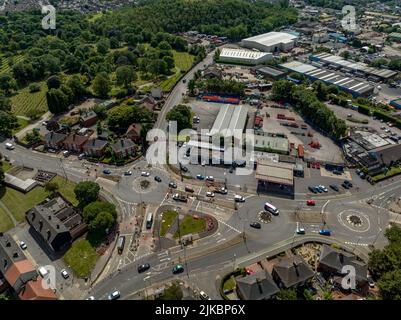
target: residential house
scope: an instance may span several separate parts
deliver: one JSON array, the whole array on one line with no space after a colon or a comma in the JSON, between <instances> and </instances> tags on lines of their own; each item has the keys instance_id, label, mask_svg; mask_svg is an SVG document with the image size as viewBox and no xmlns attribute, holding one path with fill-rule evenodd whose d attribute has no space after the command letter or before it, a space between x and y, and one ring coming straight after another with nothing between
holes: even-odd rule
<instances>
[{"instance_id":1,"label":"residential house","mask_svg":"<svg viewBox=\"0 0 401 320\"><path fill-rule=\"evenodd\" d=\"M126 132L126 137L130 139L136 143L139 143L141 139L141 133L142 125L139 123L132 123L128 128Z\"/></svg>"},{"instance_id":2,"label":"residential house","mask_svg":"<svg viewBox=\"0 0 401 320\"><path fill-rule=\"evenodd\" d=\"M83 151L87 156L94 157L101 157L103 156L108 143L107 140L95 139L90 139L85 143L83 147Z\"/></svg>"},{"instance_id":3,"label":"residential house","mask_svg":"<svg viewBox=\"0 0 401 320\"><path fill-rule=\"evenodd\" d=\"M341 288L341 280L343 276L349 273L348 267L351 266L355 268L356 289L367 289L368 285L367 272L368 274L367 266L365 262L361 261L354 255L341 250L335 249L327 245L323 245L319 260L319 262L317 270L323 273L324 276L334 276L334 280L338 280Z\"/></svg>"},{"instance_id":4,"label":"residential house","mask_svg":"<svg viewBox=\"0 0 401 320\"><path fill-rule=\"evenodd\" d=\"M148 110L153 112L154 108L157 104L157 102L154 97L150 96L152 95L147 95L139 101L139 106L148 109Z\"/></svg>"},{"instance_id":5,"label":"residential house","mask_svg":"<svg viewBox=\"0 0 401 320\"><path fill-rule=\"evenodd\" d=\"M87 127L87 128L92 126L95 125L98 119L96 114L94 111L90 111L86 113L85 113L80 116L80 126L83 127Z\"/></svg>"},{"instance_id":6,"label":"residential house","mask_svg":"<svg viewBox=\"0 0 401 320\"><path fill-rule=\"evenodd\" d=\"M313 271L310 267L303 259L303 258L297 255L290 257L280 258L278 262L273 267L272 275L279 288L289 288L301 286L305 285L314 275Z\"/></svg>"},{"instance_id":7,"label":"residential house","mask_svg":"<svg viewBox=\"0 0 401 320\"><path fill-rule=\"evenodd\" d=\"M244 300L264 300L271 299L279 290L274 281L272 277L265 269L254 274L246 276L242 278L236 278L236 288L238 297Z\"/></svg>"},{"instance_id":8,"label":"residential house","mask_svg":"<svg viewBox=\"0 0 401 320\"><path fill-rule=\"evenodd\" d=\"M112 145L112 150L116 157L121 159L122 158L129 157L135 154L135 144L132 140L128 139L119 139L117 142Z\"/></svg>"},{"instance_id":9,"label":"residential house","mask_svg":"<svg viewBox=\"0 0 401 320\"><path fill-rule=\"evenodd\" d=\"M42 278L37 273L33 265L26 257L15 241L12 238L9 234L0 233L0 284L1 288L5 289L5 283L13 289L19 295L20 299L24 300L28 298L27 296L22 293L26 292L30 292L29 299L34 300L40 299L44 297L47 299L55 300L57 299L54 293L51 289L45 289L42 285ZM33 291L29 288L36 287L38 290Z\"/></svg>"},{"instance_id":10,"label":"residential house","mask_svg":"<svg viewBox=\"0 0 401 320\"><path fill-rule=\"evenodd\" d=\"M76 152L79 153L83 152L83 148L84 144L88 141L90 136L88 135L79 135L75 133L72 133L64 140L63 145L64 148L72 152Z\"/></svg>"},{"instance_id":11,"label":"residential house","mask_svg":"<svg viewBox=\"0 0 401 320\"><path fill-rule=\"evenodd\" d=\"M62 148L64 140L66 139L67 135L63 133L59 133L51 131L46 134L44 138L45 142L45 147L47 148L54 149L58 149Z\"/></svg>"},{"instance_id":12,"label":"residential house","mask_svg":"<svg viewBox=\"0 0 401 320\"><path fill-rule=\"evenodd\" d=\"M33 229L48 246L53 251L61 251L69 247L73 240L84 234L87 230L87 226L84 222L82 216L79 211L68 203L61 196L51 199L47 199L43 202L30 210L25 214L26 219Z\"/></svg>"}]
</instances>

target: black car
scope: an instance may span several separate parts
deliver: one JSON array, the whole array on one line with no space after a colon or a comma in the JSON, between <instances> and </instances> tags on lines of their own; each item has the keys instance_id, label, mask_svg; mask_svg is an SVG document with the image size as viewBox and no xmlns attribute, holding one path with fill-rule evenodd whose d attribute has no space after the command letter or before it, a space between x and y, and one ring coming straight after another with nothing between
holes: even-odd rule
<instances>
[{"instance_id":1,"label":"black car","mask_svg":"<svg viewBox=\"0 0 401 320\"><path fill-rule=\"evenodd\" d=\"M184 166L181 165L181 170L184 172L188 172L188 168Z\"/></svg>"},{"instance_id":2,"label":"black car","mask_svg":"<svg viewBox=\"0 0 401 320\"><path fill-rule=\"evenodd\" d=\"M351 187L352 189L353 185L349 180L344 180L343 184L347 185L350 189Z\"/></svg>"},{"instance_id":3,"label":"black car","mask_svg":"<svg viewBox=\"0 0 401 320\"><path fill-rule=\"evenodd\" d=\"M144 263L146 264L143 264L139 266L138 267L138 273L140 273L144 272L149 269L150 269L150 264L148 263Z\"/></svg>"},{"instance_id":4,"label":"black car","mask_svg":"<svg viewBox=\"0 0 401 320\"><path fill-rule=\"evenodd\" d=\"M257 229L261 229L261 224L258 222L254 222L250 223L250 226L253 228Z\"/></svg>"},{"instance_id":5,"label":"black car","mask_svg":"<svg viewBox=\"0 0 401 320\"><path fill-rule=\"evenodd\" d=\"M315 194L319 192L317 191L316 187L312 186L310 186L308 187L309 191L313 192L311 193L315 193Z\"/></svg>"},{"instance_id":6,"label":"black car","mask_svg":"<svg viewBox=\"0 0 401 320\"><path fill-rule=\"evenodd\" d=\"M170 182L169 185L170 188L172 188L176 189L177 188L177 184L174 182Z\"/></svg>"},{"instance_id":7,"label":"black car","mask_svg":"<svg viewBox=\"0 0 401 320\"><path fill-rule=\"evenodd\" d=\"M349 185L343 182L341 186L346 189L349 189L351 187Z\"/></svg>"},{"instance_id":8,"label":"black car","mask_svg":"<svg viewBox=\"0 0 401 320\"><path fill-rule=\"evenodd\" d=\"M330 188L333 189L333 190L338 192L339 190L338 186L336 185L330 185Z\"/></svg>"},{"instance_id":9,"label":"black car","mask_svg":"<svg viewBox=\"0 0 401 320\"><path fill-rule=\"evenodd\" d=\"M229 170L229 173L233 173L234 172L234 168L232 166Z\"/></svg>"},{"instance_id":10,"label":"black car","mask_svg":"<svg viewBox=\"0 0 401 320\"><path fill-rule=\"evenodd\" d=\"M155 176L154 180L158 182L161 182L162 180L159 176Z\"/></svg>"}]
</instances>

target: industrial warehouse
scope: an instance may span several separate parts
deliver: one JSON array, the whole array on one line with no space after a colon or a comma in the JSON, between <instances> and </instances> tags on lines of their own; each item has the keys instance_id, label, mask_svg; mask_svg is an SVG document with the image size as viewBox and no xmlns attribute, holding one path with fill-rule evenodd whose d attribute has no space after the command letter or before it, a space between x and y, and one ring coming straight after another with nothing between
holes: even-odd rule
<instances>
[{"instance_id":1,"label":"industrial warehouse","mask_svg":"<svg viewBox=\"0 0 401 320\"><path fill-rule=\"evenodd\" d=\"M303 63L298 61L292 61L287 63L281 64L281 67L297 73L303 74L309 78L314 81L319 80L324 82L330 84L336 85L339 89L350 93L354 96L368 96L374 92L374 87L368 83L363 81L358 80L352 77L341 75L340 73L329 70L318 68L312 65Z\"/></svg>"},{"instance_id":2,"label":"industrial warehouse","mask_svg":"<svg viewBox=\"0 0 401 320\"><path fill-rule=\"evenodd\" d=\"M250 50L243 49L223 48L219 56L219 62L232 63L236 63L254 65L261 64L266 61L272 59L273 57L271 53L254 51Z\"/></svg>"},{"instance_id":3,"label":"industrial warehouse","mask_svg":"<svg viewBox=\"0 0 401 320\"><path fill-rule=\"evenodd\" d=\"M375 81L383 80L387 80L395 76L397 72L391 70L385 69L379 69L367 66L366 64L359 62L348 61L339 56L332 55L327 53L322 53L310 56L309 59L312 61L322 62L322 66L326 66L330 67L335 68L344 72L353 72L356 76L365 77Z\"/></svg>"},{"instance_id":4,"label":"industrial warehouse","mask_svg":"<svg viewBox=\"0 0 401 320\"><path fill-rule=\"evenodd\" d=\"M242 46L248 48L252 49L256 49L265 52L273 52L288 51L292 49L296 45L296 41L298 37L296 35L284 32L271 32L267 33L248 38L242 40Z\"/></svg>"}]
</instances>

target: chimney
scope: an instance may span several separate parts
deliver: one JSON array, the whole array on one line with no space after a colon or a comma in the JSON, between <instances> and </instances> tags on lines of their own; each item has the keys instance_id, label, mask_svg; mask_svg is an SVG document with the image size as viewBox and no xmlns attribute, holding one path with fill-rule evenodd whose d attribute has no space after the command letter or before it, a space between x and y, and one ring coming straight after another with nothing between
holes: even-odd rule
<instances>
[{"instance_id":1,"label":"chimney","mask_svg":"<svg viewBox=\"0 0 401 320\"><path fill-rule=\"evenodd\" d=\"M39 222L39 231L41 231L43 227L43 222L41 219Z\"/></svg>"},{"instance_id":2,"label":"chimney","mask_svg":"<svg viewBox=\"0 0 401 320\"><path fill-rule=\"evenodd\" d=\"M49 222L51 219L51 215L49 215L48 218Z\"/></svg>"},{"instance_id":3,"label":"chimney","mask_svg":"<svg viewBox=\"0 0 401 320\"><path fill-rule=\"evenodd\" d=\"M298 266L294 261L293 263L293 267L294 265L295 272L298 278L300 276L298 268Z\"/></svg>"},{"instance_id":4,"label":"chimney","mask_svg":"<svg viewBox=\"0 0 401 320\"><path fill-rule=\"evenodd\" d=\"M51 236L51 233L49 229L47 229L47 240L49 240Z\"/></svg>"},{"instance_id":5,"label":"chimney","mask_svg":"<svg viewBox=\"0 0 401 320\"><path fill-rule=\"evenodd\" d=\"M14 258L18 258L19 254L18 256L18 252L14 252L13 257Z\"/></svg>"},{"instance_id":6,"label":"chimney","mask_svg":"<svg viewBox=\"0 0 401 320\"><path fill-rule=\"evenodd\" d=\"M56 226L56 229L59 229L60 227L58 223Z\"/></svg>"},{"instance_id":7,"label":"chimney","mask_svg":"<svg viewBox=\"0 0 401 320\"><path fill-rule=\"evenodd\" d=\"M124 142L122 138L121 141L121 146L124 147Z\"/></svg>"}]
</instances>

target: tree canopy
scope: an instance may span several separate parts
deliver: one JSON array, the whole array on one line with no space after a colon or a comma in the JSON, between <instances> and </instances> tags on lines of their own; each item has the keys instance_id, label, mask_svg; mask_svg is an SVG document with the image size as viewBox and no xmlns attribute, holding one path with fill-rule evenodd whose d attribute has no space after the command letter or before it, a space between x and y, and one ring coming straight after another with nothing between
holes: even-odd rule
<instances>
[{"instance_id":1,"label":"tree canopy","mask_svg":"<svg viewBox=\"0 0 401 320\"><path fill-rule=\"evenodd\" d=\"M176 121L177 123L177 129L178 133L182 130L187 128L191 128L192 124L192 117L191 108L185 105L180 104L174 107L168 112L166 116L166 120L171 121Z\"/></svg>"},{"instance_id":2,"label":"tree canopy","mask_svg":"<svg viewBox=\"0 0 401 320\"><path fill-rule=\"evenodd\" d=\"M90 181L84 181L77 184L74 189L74 192L78 201L79 201L81 206L84 206L88 204L97 200L99 195L100 187L97 183Z\"/></svg>"}]
</instances>

